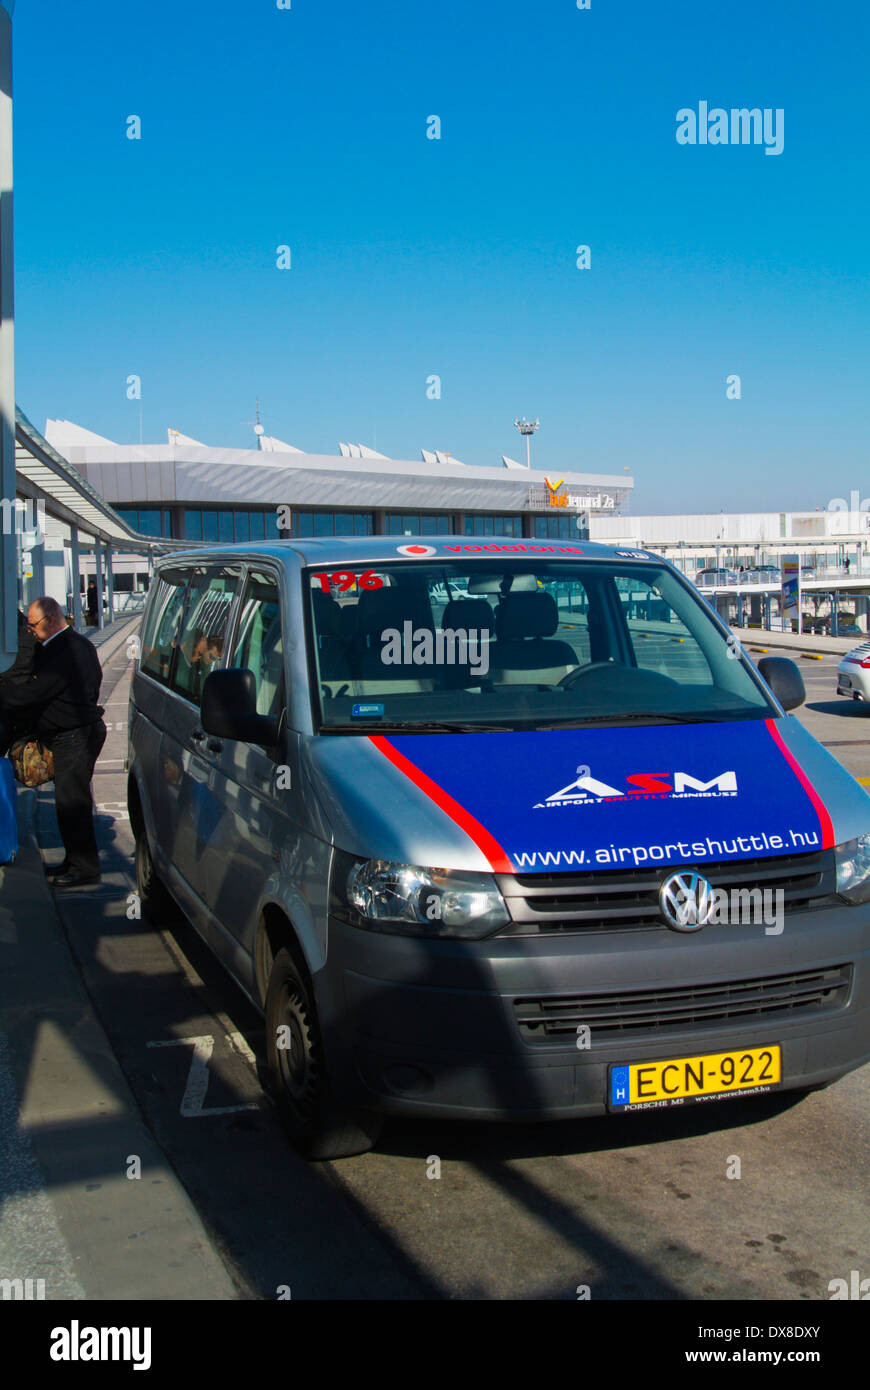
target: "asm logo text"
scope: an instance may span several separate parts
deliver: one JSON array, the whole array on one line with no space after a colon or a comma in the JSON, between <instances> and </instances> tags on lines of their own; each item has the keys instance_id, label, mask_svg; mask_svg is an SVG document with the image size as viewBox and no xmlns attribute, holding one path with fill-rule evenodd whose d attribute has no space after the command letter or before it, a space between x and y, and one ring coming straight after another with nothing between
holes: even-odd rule
<instances>
[{"instance_id":1,"label":"asm logo text","mask_svg":"<svg viewBox=\"0 0 870 1390\"><path fill-rule=\"evenodd\" d=\"M577 769L577 778L571 783L535 806L545 806L599 802L603 800L620 799L626 800L635 797L667 797L732 796L737 794L737 782L735 770L726 771L705 781L685 772L663 773L637 773L625 777L626 788L621 789L592 776L589 768L584 766Z\"/></svg>"}]
</instances>

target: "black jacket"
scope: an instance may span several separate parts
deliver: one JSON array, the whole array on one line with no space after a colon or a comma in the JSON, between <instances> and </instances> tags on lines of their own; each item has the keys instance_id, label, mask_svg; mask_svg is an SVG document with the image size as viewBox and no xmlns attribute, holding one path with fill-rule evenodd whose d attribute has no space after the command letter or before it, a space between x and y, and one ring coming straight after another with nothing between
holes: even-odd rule
<instances>
[{"instance_id":1,"label":"black jacket","mask_svg":"<svg viewBox=\"0 0 870 1390\"><path fill-rule=\"evenodd\" d=\"M17 635L18 649L14 663L6 670L0 674L0 690L5 682L17 684L30 678L33 673L34 652L37 644L34 636L29 629L24 615L19 609L18 614L18 631Z\"/></svg>"},{"instance_id":2,"label":"black jacket","mask_svg":"<svg viewBox=\"0 0 870 1390\"><path fill-rule=\"evenodd\" d=\"M90 640L68 627L56 635L47 645L37 644L34 654L34 676L20 684L0 683L0 705L12 714L19 724L25 720L36 735L47 739L59 732L89 725L102 716L103 710L97 703L102 679L102 668L95 648Z\"/></svg>"}]
</instances>

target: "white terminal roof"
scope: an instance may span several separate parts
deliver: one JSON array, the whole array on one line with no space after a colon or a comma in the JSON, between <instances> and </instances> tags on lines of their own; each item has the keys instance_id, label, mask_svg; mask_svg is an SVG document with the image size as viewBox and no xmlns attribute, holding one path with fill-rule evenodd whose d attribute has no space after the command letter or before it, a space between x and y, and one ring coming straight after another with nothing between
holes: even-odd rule
<instances>
[{"instance_id":1,"label":"white terminal roof","mask_svg":"<svg viewBox=\"0 0 870 1390\"><path fill-rule=\"evenodd\" d=\"M69 525L75 526L87 534L107 543L124 542L128 548L153 548L153 542L139 537L136 531L118 517L91 483L85 478L43 438L20 409L16 408L15 425L15 455L16 483L35 497L45 502L47 512Z\"/></svg>"},{"instance_id":2,"label":"white terminal roof","mask_svg":"<svg viewBox=\"0 0 870 1390\"><path fill-rule=\"evenodd\" d=\"M255 506L279 505L427 510L452 509L521 511L529 506L529 488L544 489L544 474L506 459L501 466L468 466L440 451L423 451L423 460L389 459L361 445L342 444L338 455L306 453L269 438L273 448L258 449L218 448L188 442L184 435L174 434L173 442L162 445L124 445L96 436L67 421L47 421L46 436L79 469L107 502L116 505L239 503ZM558 479L579 506L619 508L629 497L634 479L626 475L596 474L559 470Z\"/></svg>"}]
</instances>

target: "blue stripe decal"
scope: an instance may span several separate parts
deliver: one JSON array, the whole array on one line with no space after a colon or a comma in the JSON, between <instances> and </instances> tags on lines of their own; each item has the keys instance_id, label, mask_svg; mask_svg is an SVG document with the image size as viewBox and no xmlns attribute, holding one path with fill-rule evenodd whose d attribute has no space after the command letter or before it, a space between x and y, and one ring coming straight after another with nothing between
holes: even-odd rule
<instances>
[{"instance_id":1,"label":"blue stripe decal","mask_svg":"<svg viewBox=\"0 0 870 1390\"><path fill-rule=\"evenodd\" d=\"M766 727L759 721L696 725L661 725L632 728L451 735L391 736L391 744L465 808L502 844L518 872L531 874L605 870L672 864L698 864L817 851L822 847L822 827L812 801Z\"/></svg>"}]
</instances>

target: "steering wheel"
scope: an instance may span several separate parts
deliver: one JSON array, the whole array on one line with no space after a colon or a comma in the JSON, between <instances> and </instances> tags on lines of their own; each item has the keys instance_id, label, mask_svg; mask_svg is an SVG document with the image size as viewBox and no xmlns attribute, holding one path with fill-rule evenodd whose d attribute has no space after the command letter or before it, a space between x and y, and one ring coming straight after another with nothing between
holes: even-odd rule
<instances>
[{"instance_id":1,"label":"steering wheel","mask_svg":"<svg viewBox=\"0 0 870 1390\"><path fill-rule=\"evenodd\" d=\"M606 667L612 670L622 666L622 663L618 663L608 660L599 660L587 664L568 673L558 682L557 688L571 688L583 677L593 671Z\"/></svg>"}]
</instances>

